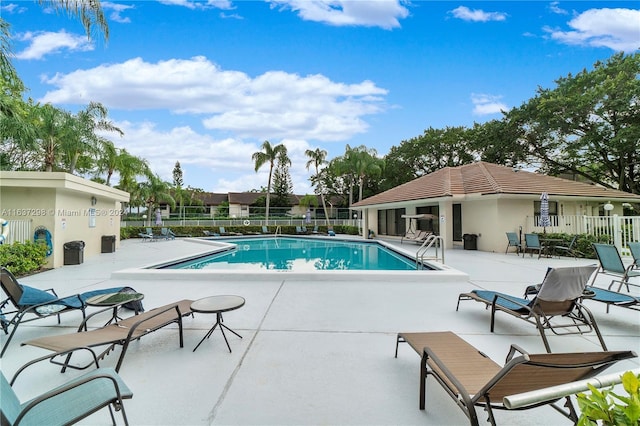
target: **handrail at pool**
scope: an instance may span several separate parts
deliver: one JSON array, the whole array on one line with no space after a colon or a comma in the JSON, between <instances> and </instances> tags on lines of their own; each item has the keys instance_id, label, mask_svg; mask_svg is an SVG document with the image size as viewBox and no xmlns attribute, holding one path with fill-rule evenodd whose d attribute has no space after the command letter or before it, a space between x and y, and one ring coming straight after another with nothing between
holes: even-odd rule
<instances>
[{"instance_id":1,"label":"handrail at pool","mask_svg":"<svg viewBox=\"0 0 640 426\"><path fill-rule=\"evenodd\" d=\"M438 261L443 264L445 263L444 254L444 241L442 237L437 235L429 235L425 240L416 253L416 269L421 265L423 265L425 260L433 260ZM435 249L435 256L427 256L427 251L434 246ZM441 253L441 256L438 254Z\"/></svg>"},{"instance_id":2,"label":"handrail at pool","mask_svg":"<svg viewBox=\"0 0 640 426\"><path fill-rule=\"evenodd\" d=\"M282 233L281 225L278 225L276 228L274 235L275 236L281 235Z\"/></svg>"}]
</instances>

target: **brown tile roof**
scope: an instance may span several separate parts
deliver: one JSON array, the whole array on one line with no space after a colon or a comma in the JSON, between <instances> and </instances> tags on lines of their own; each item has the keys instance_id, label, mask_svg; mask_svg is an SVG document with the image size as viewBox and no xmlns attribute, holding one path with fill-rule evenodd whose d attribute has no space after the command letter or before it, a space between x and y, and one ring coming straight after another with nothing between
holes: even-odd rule
<instances>
[{"instance_id":1,"label":"brown tile roof","mask_svg":"<svg viewBox=\"0 0 640 426\"><path fill-rule=\"evenodd\" d=\"M640 196L591 184L549 176L485 162L479 162L456 167L447 167L363 200L353 205L358 207L398 202L455 196L501 194L528 195L538 195L545 191L551 196L570 196L592 198L622 199L634 202L640 202Z\"/></svg>"}]
</instances>

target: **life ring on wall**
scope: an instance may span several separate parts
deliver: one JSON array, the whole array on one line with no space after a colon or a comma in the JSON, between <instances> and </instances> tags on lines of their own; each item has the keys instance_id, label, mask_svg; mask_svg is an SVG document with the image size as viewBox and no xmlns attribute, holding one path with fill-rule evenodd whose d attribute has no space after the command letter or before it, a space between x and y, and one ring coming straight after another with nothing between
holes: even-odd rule
<instances>
[{"instance_id":1,"label":"life ring on wall","mask_svg":"<svg viewBox=\"0 0 640 426\"><path fill-rule=\"evenodd\" d=\"M46 244L47 248L46 255L47 257L51 255L53 251L53 248L51 234L44 226L40 226L35 229L34 236L34 242L40 242Z\"/></svg>"},{"instance_id":2,"label":"life ring on wall","mask_svg":"<svg viewBox=\"0 0 640 426\"><path fill-rule=\"evenodd\" d=\"M0 240L0 244L4 244L7 241L9 232L9 221L3 218L0 218L0 225L1 229Z\"/></svg>"},{"instance_id":3,"label":"life ring on wall","mask_svg":"<svg viewBox=\"0 0 640 426\"><path fill-rule=\"evenodd\" d=\"M249 226L251 224L250 220L246 219L248 220L244 220L243 224L245 225L243 226Z\"/></svg>"}]
</instances>

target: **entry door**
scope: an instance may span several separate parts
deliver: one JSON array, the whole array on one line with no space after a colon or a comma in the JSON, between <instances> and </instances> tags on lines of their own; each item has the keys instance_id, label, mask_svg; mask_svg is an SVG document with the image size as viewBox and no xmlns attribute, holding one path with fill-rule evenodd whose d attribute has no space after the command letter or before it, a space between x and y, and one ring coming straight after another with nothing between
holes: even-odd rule
<instances>
[{"instance_id":1,"label":"entry door","mask_svg":"<svg viewBox=\"0 0 640 426\"><path fill-rule=\"evenodd\" d=\"M453 241L462 241L462 215L461 204L452 204L453 222Z\"/></svg>"}]
</instances>

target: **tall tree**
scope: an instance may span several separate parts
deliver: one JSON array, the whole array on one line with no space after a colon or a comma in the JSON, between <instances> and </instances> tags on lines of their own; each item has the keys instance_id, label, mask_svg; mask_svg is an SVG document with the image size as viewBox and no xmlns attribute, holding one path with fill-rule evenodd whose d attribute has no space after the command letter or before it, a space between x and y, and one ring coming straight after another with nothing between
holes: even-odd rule
<instances>
[{"instance_id":1,"label":"tall tree","mask_svg":"<svg viewBox=\"0 0 640 426\"><path fill-rule=\"evenodd\" d=\"M156 175L148 176L148 181L141 183L141 193L146 205L148 218L151 224L152 214L159 205L161 203L167 203L173 208L175 208L175 201L170 192L170 185L166 182Z\"/></svg>"},{"instance_id":2,"label":"tall tree","mask_svg":"<svg viewBox=\"0 0 640 426\"><path fill-rule=\"evenodd\" d=\"M293 183L287 165L281 161L279 159L274 170L273 181L273 191L274 199L272 205L278 207L286 207L290 206L290 196L293 191Z\"/></svg>"},{"instance_id":3,"label":"tall tree","mask_svg":"<svg viewBox=\"0 0 640 426\"><path fill-rule=\"evenodd\" d=\"M183 174L180 163L179 161L176 161L173 171L173 182L175 193L175 197L178 202L179 208L178 210L180 219L182 220L183 213L182 209L183 205L183 196L182 192L183 178Z\"/></svg>"},{"instance_id":4,"label":"tall tree","mask_svg":"<svg viewBox=\"0 0 640 426\"><path fill-rule=\"evenodd\" d=\"M640 71L640 53L625 56L622 52L614 55L605 62L597 62L592 71L584 70L574 76L570 74L555 81L557 85L554 89L539 88L535 97L507 114L507 119L520 128L521 136L518 141L518 148L528 153L530 163L539 165L542 170L550 174L572 173L605 186L640 195Z\"/></svg>"},{"instance_id":5,"label":"tall tree","mask_svg":"<svg viewBox=\"0 0 640 426\"><path fill-rule=\"evenodd\" d=\"M326 224L329 225L329 220L326 206L324 185L320 175L320 168L327 163L326 159L327 151L317 148L314 150L306 149L305 154L309 159L306 164L307 171L312 166L314 167L315 173L310 180L314 185L316 194L320 194Z\"/></svg>"},{"instance_id":6,"label":"tall tree","mask_svg":"<svg viewBox=\"0 0 640 426\"><path fill-rule=\"evenodd\" d=\"M252 156L255 166L256 173L264 164L269 164L268 182L266 196L266 212L265 217L267 225L268 224L269 214L271 186L274 166L277 160L281 162L281 163L290 165L291 163L290 159L288 158L286 145L280 144L274 146L273 147L269 141L264 141L261 147L262 151L255 152Z\"/></svg>"}]
</instances>

